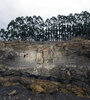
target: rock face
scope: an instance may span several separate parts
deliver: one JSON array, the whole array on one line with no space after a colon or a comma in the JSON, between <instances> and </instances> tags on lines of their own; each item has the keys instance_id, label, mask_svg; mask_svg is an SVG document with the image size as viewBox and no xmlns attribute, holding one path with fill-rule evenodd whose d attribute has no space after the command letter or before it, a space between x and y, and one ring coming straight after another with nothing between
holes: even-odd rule
<instances>
[{"instance_id":1,"label":"rock face","mask_svg":"<svg viewBox=\"0 0 90 100\"><path fill-rule=\"evenodd\" d=\"M22 91L20 94L20 91L23 87L24 95L22 97L24 96L27 97L27 95L25 91L27 90L30 97L32 96L34 98L31 100L35 100L35 96L36 95L42 95L48 94L49 96L46 98L50 98L51 97L50 95L55 95L57 93L60 95L62 92L65 97L66 95L64 94L71 95L72 99L69 98L68 100L88 100L90 99L90 88L85 87L78 85L74 83L68 82L70 83L65 84L61 82L59 82L53 78L53 79L52 81L52 77L47 77L31 75L31 74L24 72L22 71L24 70L17 70L9 69L4 67L0 67L0 98L3 98L3 95L6 99L5 100L10 100L9 98L9 97L13 98L14 96L14 99L10 99L13 100L15 100L15 97L17 97L18 94L18 99L16 100L21 100L24 98L20 99L20 97L22 93ZM53 97L50 99L49 100L67 100L67 98L61 99L62 95L58 98L60 99L54 98ZM74 99L75 97L75 96L81 98L79 97L83 97L80 99ZM21 87L19 89L14 87L19 87L17 86ZM42 97L41 99L38 100L43 100L43 99ZM39 98L37 96L36 100ZM44 96L44 98L46 97L47 96ZM0 99L0 100L4 100L3 99ZM34 93L35 95L32 95ZM45 100L46 100L48 99L44 99ZM31 92L32 94L30 94ZM56 95L55 97L57 97ZM26 100L25 98L24 100Z\"/></svg>"},{"instance_id":2,"label":"rock face","mask_svg":"<svg viewBox=\"0 0 90 100\"><path fill-rule=\"evenodd\" d=\"M90 74L89 76L90 68L90 41L84 40L86 41L72 42L66 42L48 43L33 43L19 42L15 42L11 43L5 42L6 43L2 42L0 44L0 64L6 66L10 68L24 69L24 71L26 71L32 74L37 75L46 76L50 76L55 77L62 80L68 80L65 82L68 82L73 80L78 80L82 83L80 84L84 84L84 82L89 83L90 81ZM74 82L78 83L76 81Z\"/></svg>"},{"instance_id":3,"label":"rock face","mask_svg":"<svg viewBox=\"0 0 90 100\"><path fill-rule=\"evenodd\" d=\"M60 98L63 100L89 100L90 98L90 41L86 41L72 42L73 41L68 42L42 43L36 43L16 42L11 42L13 43L5 42L0 42L0 92L0 98L7 100L11 100L10 99L14 100L16 96L18 100L29 100L30 97L33 100L38 98L40 100L45 100L51 98L50 100L59 100ZM72 94L78 96L73 98ZM71 97L72 98L67 97L70 93ZM62 97L62 93L64 93L63 98ZM23 95L21 96L21 95L23 91ZM76 98L78 97L83 97L81 98ZM51 95L53 96L55 97L51 97ZM20 95L21 97L22 99L20 99ZM37 96L40 95L41 97ZM28 91L28 93L25 92ZM58 94L58 95L55 94L59 93ZM67 95L64 94L69 94Z\"/></svg>"}]
</instances>

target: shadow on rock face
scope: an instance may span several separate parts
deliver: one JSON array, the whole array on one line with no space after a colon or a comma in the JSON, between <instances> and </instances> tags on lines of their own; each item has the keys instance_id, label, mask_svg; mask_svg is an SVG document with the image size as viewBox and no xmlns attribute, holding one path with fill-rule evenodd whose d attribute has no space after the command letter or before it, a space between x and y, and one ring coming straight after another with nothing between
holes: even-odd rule
<instances>
[{"instance_id":1,"label":"shadow on rock face","mask_svg":"<svg viewBox=\"0 0 90 100\"><path fill-rule=\"evenodd\" d=\"M13 61L15 66L15 61L18 57L16 52L12 51L2 51L2 55L0 55L0 64L2 65L9 66L13 64Z\"/></svg>"},{"instance_id":2,"label":"shadow on rock face","mask_svg":"<svg viewBox=\"0 0 90 100\"><path fill-rule=\"evenodd\" d=\"M2 57L6 52L7 51L0 50L0 58L2 58Z\"/></svg>"},{"instance_id":3,"label":"shadow on rock face","mask_svg":"<svg viewBox=\"0 0 90 100\"><path fill-rule=\"evenodd\" d=\"M64 81L65 83L65 81L69 83L69 82L71 78L71 72L67 69L66 69L63 67L57 67L59 66L56 67L51 70L50 71L50 76L56 77L58 79L62 82Z\"/></svg>"},{"instance_id":4,"label":"shadow on rock face","mask_svg":"<svg viewBox=\"0 0 90 100\"><path fill-rule=\"evenodd\" d=\"M56 66L58 67L54 67L51 71L50 69L50 76L52 76L60 80L61 82L66 83L73 83L84 87L89 86L90 86L90 70L88 69L87 71L87 68L83 67L79 68L81 67L78 68L78 67L73 68L75 67L62 67Z\"/></svg>"},{"instance_id":5,"label":"shadow on rock face","mask_svg":"<svg viewBox=\"0 0 90 100\"><path fill-rule=\"evenodd\" d=\"M11 52L7 52L4 56L5 59L14 59L18 56L17 55L14 51L9 51Z\"/></svg>"}]
</instances>

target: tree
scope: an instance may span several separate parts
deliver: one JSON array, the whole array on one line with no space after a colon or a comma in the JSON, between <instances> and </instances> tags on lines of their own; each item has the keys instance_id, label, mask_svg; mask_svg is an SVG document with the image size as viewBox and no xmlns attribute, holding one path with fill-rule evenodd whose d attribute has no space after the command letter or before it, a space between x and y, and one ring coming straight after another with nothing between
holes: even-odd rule
<instances>
[{"instance_id":1,"label":"tree","mask_svg":"<svg viewBox=\"0 0 90 100\"><path fill-rule=\"evenodd\" d=\"M0 36L2 40L5 40L9 37L5 34L8 33L4 30L6 29L1 29L0 32Z\"/></svg>"},{"instance_id":2,"label":"tree","mask_svg":"<svg viewBox=\"0 0 90 100\"><path fill-rule=\"evenodd\" d=\"M17 29L16 22L13 20L8 24L7 31L8 40L12 40L16 38L17 38L18 33L17 32L16 27Z\"/></svg>"},{"instance_id":3,"label":"tree","mask_svg":"<svg viewBox=\"0 0 90 100\"><path fill-rule=\"evenodd\" d=\"M46 41L50 41L51 40L50 36L51 38L51 23L50 19L46 19L44 26L44 40Z\"/></svg>"},{"instance_id":4,"label":"tree","mask_svg":"<svg viewBox=\"0 0 90 100\"><path fill-rule=\"evenodd\" d=\"M90 37L90 13L86 11L84 11L79 14L75 13L74 15L72 14L67 15L69 16L59 15L56 17L54 17L54 16L49 19L47 19L44 23L44 21L40 16L36 16L30 17L32 16L26 16L25 19L22 15L22 17L18 17L14 20L11 21L8 25L6 31L5 29L1 29L0 32L0 37L5 40L11 41L15 39L21 40L36 41L52 41L65 40L69 40L73 37L79 37L77 36L84 37Z\"/></svg>"}]
</instances>

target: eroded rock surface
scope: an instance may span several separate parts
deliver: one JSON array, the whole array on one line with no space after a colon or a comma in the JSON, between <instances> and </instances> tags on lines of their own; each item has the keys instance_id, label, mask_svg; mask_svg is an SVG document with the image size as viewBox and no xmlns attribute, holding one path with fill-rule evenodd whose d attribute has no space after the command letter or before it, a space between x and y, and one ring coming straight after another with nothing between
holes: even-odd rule
<instances>
[{"instance_id":1,"label":"eroded rock surface","mask_svg":"<svg viewBox=\"0 0 90 100\"><path fill-rule=\"evenodd\" d=\"M90 41L86 40L79 42L65 42L45 43L35 43L19 42L15 42L11 43L7 42L1 42L0 45L0 64L6 66L10 68L18 68L18 69L22 68L33 74L40 75L48 76L52 75L55 76L54 74L58 73L58 71L61 71L57 69L65 70L68 66L68 70L69 69L71 70L66 73L70 76L71 76L71 72L70 71L74 68L74 71L76 68L76 73L80 73L79 68L81 71L84 67L85 71L90 69ZM78 72L77 70L78 67ZM56 70L56 73L55 72Z\"/></svg>"},{"instance_id":2,"label":"eroded rock surface","mask_svg":"<svg viewBox=\"0 0 90 100\"><path fill-rule=\"evenodd\" d=\"M55 79L56 78L49 77L45 77L32 75L23 71L24 70L14 70L3 67L0 67L0 89L1 87L5 88L9 88L8 89L4 90L9 92L4 93L5 100L9 100L10 95L12 99L14 97L16 98L18 94L18 99L16 100L20 100L21 95L19 94L20 90L17 89L18 85L22 90L23 88L23 91L27 91L26 90L31 94L30 96L34 99L31 100L35 100L35 97L36 96L41 94L42 96L46 94L48 95L47 99L52 98L49 100L58 100L63 97L61 96L64 95L67 97L66 95L71 96L65 99L64 98L61 100L68 100L66 99L75 100L73 99L77 98L77 100L88 100L90 97L90 87L84 87L71 82L67 83L64 83ZM58 93L59 98L57 99L53 98L52 94L53 95L56 95ZM1 92L0 95L1 93L0 97L4 98L3 97L3 95ZM10 88L11 86L13 90L9 91L10 90ZM28 94L24 94L24 96L28 96ZM39 98L38 96L36 100L40 99ZM33 96L32 94L36 95L35 96ZM40 100L43 100L41 97ZM44 100L48 100L46 99L44 98ZM72 99L69 98L73 97L72 98ZM16 86L16 90L15 88ZM1 100L3 100L2 98Z\"/></svg>"},{"instance_id":3,"label":"eroded rock surface","mask_svg":"<svg viewBox=\"0 0 90 100\"><path fill-rule=\"evenodd\" d=\"M41 93L45 93L43 95L47 94L48 92L48 98L50 98L49 96L54 93L54 95L60 94L57 96L61 96L60 93L62 93L69 94L67 93L73 94L79 97L83 97L86 99L85 100L89 100L86 98L90 98L90 41L84 40L86 41L73 42L69 42L45 43L36 43L16 42L11 43L7 42L1 42L0 45L0 87L6 88L11 87L13 88L13 90L8 92L11 93L16 90L15 89L15 88L12 87L17 87L16 89L20 86L22 89L23 87L26 89L25 91L29 89L29 93L36 93L32 95L36 96L38 98L36 95L37 93L41 95ZM66 97L66 100L74 100L76 97L77 99L78 100L83 100L85 99L78 99L76 96L75 98L71 98L67 99ZM9 97L7 95L4 99L6 98L8 100L13 100L12 97L8 99L7 98ZM50 100L60 100L58 99L60 98L56 99L53 97L52 96ZM33 100L37 100L32 96ZM18 92L16 91L15 94L16 96ZM39 100L42 100L40 95L40 97ZM29 95L27 99L30 98ZM20 97L19 99L16 100L20 100ZM4 98L0 99L3 100L3 99Z\"/></svg>"}]
</instances>

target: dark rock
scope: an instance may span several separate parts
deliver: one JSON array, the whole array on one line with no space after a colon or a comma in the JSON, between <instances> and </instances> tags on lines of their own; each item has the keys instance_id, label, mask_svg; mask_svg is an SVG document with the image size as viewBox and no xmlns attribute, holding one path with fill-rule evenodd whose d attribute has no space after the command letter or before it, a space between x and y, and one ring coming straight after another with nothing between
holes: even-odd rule
<instances>
[{"instance_id":1,"label":"dark rock","mask_svg":"<svg viewBox=\"0 0 90 100\"><path fill-rule=\"evenodd\" d=\"M9 59L14 59L18 56L17 55L14 51L9 51L11 52L7 52L4 56L4 58Z\"/></svg>"}]
</instances>

